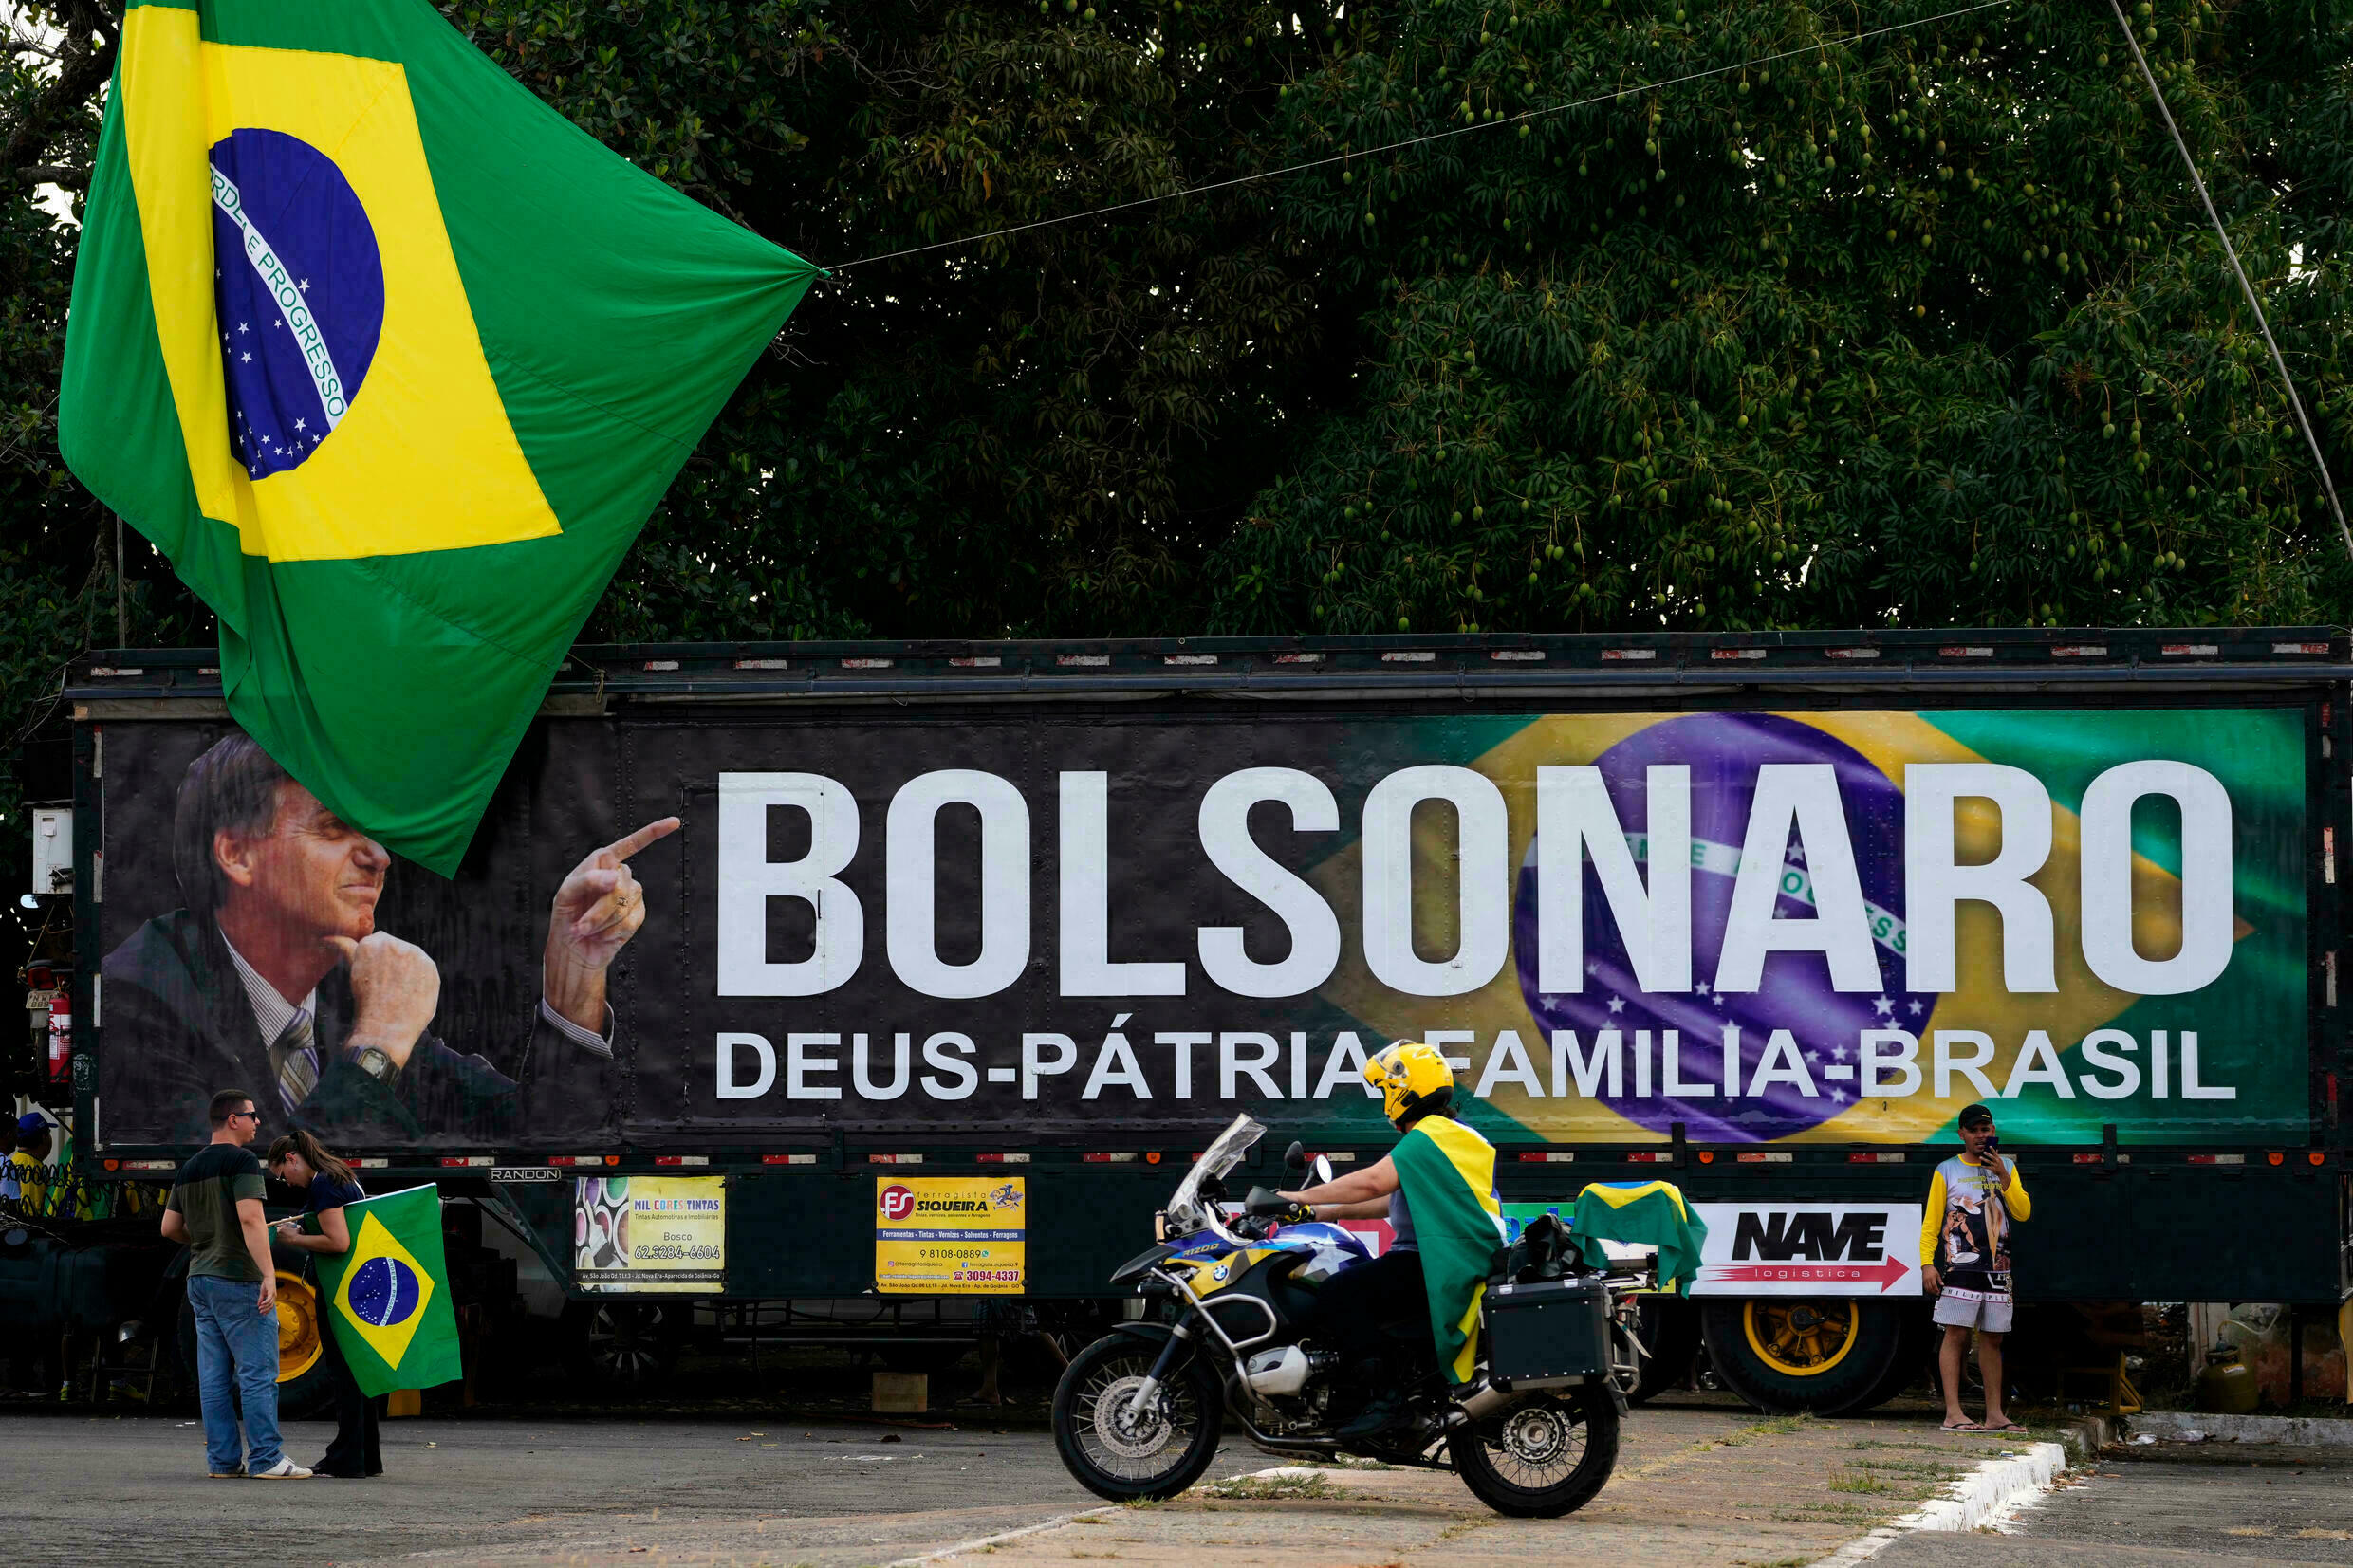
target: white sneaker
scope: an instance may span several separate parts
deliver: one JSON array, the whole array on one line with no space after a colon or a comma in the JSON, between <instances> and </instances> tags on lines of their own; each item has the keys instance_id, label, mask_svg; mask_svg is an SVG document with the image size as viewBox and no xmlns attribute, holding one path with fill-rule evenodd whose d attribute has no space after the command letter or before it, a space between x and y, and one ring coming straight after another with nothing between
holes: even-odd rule
<instances>
[{"instance_id":1,"label":"white sneaker","mask_svg":"<svg viewBox=\"0 0 2353 1568\"><path fill-rule=\"evenodd\" d=\"M269 1469L250 1472L252 1479L309 1479L314 1473L309 1469L297 1466L289 1459L282 1457L281 1461Z\"/></svg>"}]
</instances>

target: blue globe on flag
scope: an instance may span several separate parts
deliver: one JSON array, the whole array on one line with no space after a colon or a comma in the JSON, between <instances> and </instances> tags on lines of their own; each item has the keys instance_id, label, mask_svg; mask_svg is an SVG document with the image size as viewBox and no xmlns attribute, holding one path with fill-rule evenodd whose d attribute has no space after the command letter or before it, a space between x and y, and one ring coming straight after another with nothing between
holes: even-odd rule
<instances>
[{"instance_id":1,"label":"blue globe on flag","mask_svg":"<svg viewBox=\"0 0 2353 1568\"><path fill-rule=\"evenodd\" d=\"M1743 1142L1777 1139L1817 1126L1855 1103L1860 1032L1877 1027L1918 1031L1939 998L1902 990L1904 799L1899 787L1853 747L1818 728L1771 713L1717 713L1666 719L1643 729L1606 750L1597 761L1623 830L1637 839L1647 834L1647 770L1652 765L1687 765L1691 770L1693 990L1679 995L1642 992L1592 864L1584 866L1584 985L1580 993L1544 994L1537 988L1537 876L1533 844L1520 875L1513 924L1521 991L1533 1017L1545 1030L1574 1029L1587 1050L1598 1031L1623 1030L1624 1093L1603 1101L1636 1124L1664 1134L1678 1120L1695 1142ZM1769 953L1757 992L1718 995L1713 990L1759 766L1768 764L1827 764L1833 768L1866 907L1893 917L1873 946L1881 983L1874 992L1837 992L1820 952ZM1743 1087L1755 1074L1774 1030L1789 1030L1816 1093L1776 1080L1762 1094L1724 1098L1724 1029L1738 1024ZM1815 915L1803 845L1787 844L1774 919L1802 921ZM1663 1031L1677 1031L1681 1079L1716 1086L1715 1096L1669 1098L1664 1096ZM1632 1060L1637 1029L1653 1033L1653 1096L1636 1098Z\"/></svg>"},{"instance_id":2,"label":"blue globe on flag","mask_svg":"<svg viewBox=\"0 0 2353 1568\"><path fill-rule=\"evenodd\" d=\"M375 231L358 195L331 159L306 141L278 131L245 127L211 148L216 300L233 453L255 481L300 467L341 423L373 362L386 313L383 272Z\"/></svg>"},{"instance_id":3,"label":"blue globe on flag","mask_svg":"<svg viewBox=\"0 0 2353 1568\"><path fill-rule=\"evenodd\" d=\"M423 1297L417 1272L403 1261L389 1256L376 1256L359 1264L348 1288L349 1308L355 1318L374 1328L387 1328L403 1322L417 1311Z\"/></svg>"}]
</instances>

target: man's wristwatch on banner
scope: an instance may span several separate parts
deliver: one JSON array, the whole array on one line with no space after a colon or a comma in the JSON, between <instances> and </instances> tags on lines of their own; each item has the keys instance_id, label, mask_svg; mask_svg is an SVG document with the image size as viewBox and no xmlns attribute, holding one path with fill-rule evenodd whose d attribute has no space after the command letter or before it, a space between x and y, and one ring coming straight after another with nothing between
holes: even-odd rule
<instances>
[{"instance_id":1,"label":"man's wristwatch on banner","mask_svg":"<svg viewBox=\"0 0 2353 1568\"><path fill-rule=\"evenodd\" d=\"M354 1064L370 1078L388 1087L398 1078L400 1067L384 1049L371 1045L360 1049L353 1059Z\"/></svg>"}]
</instances>

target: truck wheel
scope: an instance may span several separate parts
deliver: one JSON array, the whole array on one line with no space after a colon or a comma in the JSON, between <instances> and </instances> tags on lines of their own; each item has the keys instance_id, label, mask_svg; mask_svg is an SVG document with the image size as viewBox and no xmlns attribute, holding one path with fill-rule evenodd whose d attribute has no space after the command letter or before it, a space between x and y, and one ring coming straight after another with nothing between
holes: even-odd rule
<instances>
[{"instance_id":1,"label":"truck wheel","mask_svg":"<svg viewBox=\"0 0 2353 1568\"><path fill-rule=\"evenodd\" d=\"M567 1302L559 1321L566 1367L575 1374L609 1389L645 1389L667 1377L681 1352L692 1321L692 1302L686 1300L609 1299Z\"/></svg>"},{"instance_id":2,"label":"truck wheel","mask_svg":"<svg viewBox=\"0 0 2353 1568\"><path fill-rule=\"evenodd\" d=\"M1649 1355L1640 1358L1638 1377L1626 1395L1630 1404L1640 1405L1660 1393L1679 1387L1691 1370L1702 1343L1700 1315L1695 1302L1662 1297L1639 1297L1637 1331Z\"/></svg>"},{"instance_id":3,"label":"truck wheel","mask_svg":"<svg viewBox=\"0 0 2353 1568\"><path fill-rule=\"evenodd\" d=\"M1449 1455L1468 1489L1497 1513L1515 1518L1557 1518L1583 1506L1600 1491L1613 1472L1620 1443L1620 1416L1616 1396L1606 1384L1596 1383L1532 1397L1471 1429L1455 1432L1448 1440Z\"/></svg>"},{"instance_id":4,"label":"truck wheel","mask_svg":"<svg viewBox=\"0 0 2353 1568\"><path fill-rule=\"evenodd\" d=\"M1849 1298L1761 1298L1709 1301L1702 1314L1705 1341L1715 1371L1726 1386L1767 1414L1807 1412L1827 1415L1860 1409L1879 1390L1898 1354L1902 1337L1900 1319L1893 1303Z\"/></svg>"},{"instance_id":5,"label":"truck wheel","mask_svg":"<svg viewBox=\"0 0 2353 1568\"><path fill-rule=\"evenodd\" d=\"M312 1285L291 1270L277 1270L279 1341L278 1401L280 1420L304 1420L332 1412L336 1391L333 1375L324 1359L322 1336L328 1331L323 1317L324 1307ZM197 1393L197 1335L193 1309L183 1296L177 1316L175 1344L182 1374L192 1393Z\"/></svg>"},{"instance_id":6,"label":"truck wheel","mask_svg":"<svg viewBox=\"0 0 2353 1568\"><path fill-rule=\"evenodd\" d=\"M1850 1409L1850 1413L1859 1413L1875 1408L1902 1393L1925 1375L1934 1384L1933 1360L1939 1337L1931 1318L1927 1302L1889 1304L1899 1322L1898 1350L1879 1386Z\"/></svg>"}]
</instances>

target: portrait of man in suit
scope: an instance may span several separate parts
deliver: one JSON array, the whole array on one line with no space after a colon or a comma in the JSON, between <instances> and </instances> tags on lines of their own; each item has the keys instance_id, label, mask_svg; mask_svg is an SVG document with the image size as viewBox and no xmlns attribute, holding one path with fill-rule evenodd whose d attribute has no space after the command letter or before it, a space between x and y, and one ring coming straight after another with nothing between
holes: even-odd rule
<instances>
[{"instance_id":1,"label":"portrait of man in suit","mask_svg":"<svg viewBox=\"0 0 2353 1568\"><path fill-rule=\"evenodd\" d=\"M456 1048L433 1033L442 979L432 955L375 924L392 858L381 845L343 821L243 733L231 733L190 764L175 809L172 862L184 906L147 920L102 962L102 1016L108 1042L100 1089L114 1141L203 1142L208 1098L222 1084L254 1085L266 1134L303 1125L336 1146L369 1148L488 1145L514 1135L592 1132L609 1118L615 1084L614 1017L606 999L607 968L646 920L643 893L626 861L679 825L668 817L592 851L560 881L549 909L537 1008L499 1047L502 1060Z\"/></svg>"}]
</instances>

